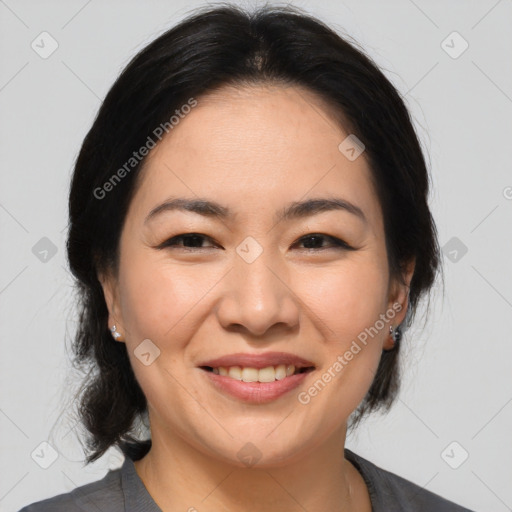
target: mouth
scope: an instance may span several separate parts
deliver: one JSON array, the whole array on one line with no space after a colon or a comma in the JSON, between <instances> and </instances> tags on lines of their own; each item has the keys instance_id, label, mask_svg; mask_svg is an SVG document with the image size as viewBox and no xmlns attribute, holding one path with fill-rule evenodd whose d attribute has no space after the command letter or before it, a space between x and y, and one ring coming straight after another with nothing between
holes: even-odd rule
<instances>
[{"instance_id":1,"label":"mouth","mask_svg":"<svg viewBox=\"0 0 512 512\"><path fill-rule=\"evenodd\" d=\"M255 404L264 404L285 396L302 384L316 368L314 363L293 354L281 352L267 352L259 354L238 353L200 362L198 368L212 386L220 392L245 402Z\"/></svg>"},{"instance_id":2,"label":"mouth","mask_svg":"<svg viewBox=\"0 0 512 512\"><path fill-rule=\"evenodd\" d=\"M291 376L303 373L307 373L314 370L315 366L300 366L280 364L278 365L273 365L261 368L234 366L227 367L223 366L214 367L210 366L199 366L202 370L232 379L249 383L252 382L269 383L281 380Z\"/></svg>"}]
</instances>

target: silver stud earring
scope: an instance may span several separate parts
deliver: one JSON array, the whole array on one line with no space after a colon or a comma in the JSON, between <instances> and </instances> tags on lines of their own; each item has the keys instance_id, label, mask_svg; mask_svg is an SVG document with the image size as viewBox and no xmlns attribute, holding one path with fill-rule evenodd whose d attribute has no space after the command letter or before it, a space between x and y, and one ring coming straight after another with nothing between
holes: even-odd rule
<instances>
[{"instance_id":1,"label":"silver stud earring","mask_svg":"<svg viewBox=\"0 0 512 512\"><path fill-rule=\"evenodd\" d=\"M394 349L400 340L402 335L400 327L401 326L397 326L396 330L395 328L394 330L393 326L390 326L390 334L394 342L395 347L394 345Z\"/></svg>"},{"instance_id":2,"label":"silver stud earring","mask_svg":"<svg viewBox=\"0 0 512 512\"><path fill-rule=\"evenodd\" d=\"M116 340L121 337L121 335L117 330L115 325L113 325L110 330L112 335Z\"/></svg>"}]
</instances>

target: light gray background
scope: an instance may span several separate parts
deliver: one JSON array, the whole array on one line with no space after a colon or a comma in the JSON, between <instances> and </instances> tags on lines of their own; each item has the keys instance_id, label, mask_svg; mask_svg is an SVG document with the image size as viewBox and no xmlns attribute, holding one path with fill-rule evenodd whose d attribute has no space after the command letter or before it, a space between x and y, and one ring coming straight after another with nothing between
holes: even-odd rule
<instances>
[{"instance_id":1,"label":"light gray background","mask_svg":"<svg viewBox=\"0 0 512 512\"><path fill-rule=\"evenodd\" d=\"M434 186L431 202L442 245L458 243L457 254L443 256L446 278L446 296L438 284L428 325L421 331L421 321L408 333L402 392L390 414L368 419L346 445L372 461L450 499L478 511L512 511L512 443L510 435L512 419L512 275L512 178L511 165L512 67L512 5L510 1L315 1L294 2L359 41L405 96L431 163ZM122 459L113 451L93 465L82 468L82 453L71 420L59 416L79 383L70 375L67 349L74 327L72 280L66 268L65 247L68 184L72 166L80 145L114 79L134 53L202 2L166 1L37 1L0 0L1 50L0 86L1 174L0 203L1 248L0 307L1 332L0 399L1 462L0 511L14 511L31 502L61 493L102 477L109 467L118 467ZM30 456L46 440L58 451L58 459L45 471ZM60 46L45 60L30 47L43 30L49 32ZM450 57L441 44L455 30L469 43L469 48L457 58ZM45 236L56 246L57 253L43 262L31 250ZM451 53L461 51L461 39L447 39ZM458 463L466 450L470 456L457 470L449 467ZM453 451L443 452L452 441L458 442Z\"/></svg>"}]
</instances>

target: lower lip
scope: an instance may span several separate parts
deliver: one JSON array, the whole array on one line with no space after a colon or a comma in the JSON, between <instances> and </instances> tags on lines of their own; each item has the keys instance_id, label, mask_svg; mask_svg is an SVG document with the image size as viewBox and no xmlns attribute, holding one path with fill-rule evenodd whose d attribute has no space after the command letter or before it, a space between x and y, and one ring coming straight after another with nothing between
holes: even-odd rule
<instances>
[{"instance_id":1,"label":"lower lip","mask_svg":"<svg viewBox=\"0 0 512 512\"><path fill-rule=\"evenodd\" d=\"M225 376L217 375L212 372L201 369L201 370L215 387L219 390L243 401L256 404L261 404L270 402L284 395L299 386L312 371L295 374L273 382L266 383L254 382L245 382Z\"/></svg>"}]
</instances>

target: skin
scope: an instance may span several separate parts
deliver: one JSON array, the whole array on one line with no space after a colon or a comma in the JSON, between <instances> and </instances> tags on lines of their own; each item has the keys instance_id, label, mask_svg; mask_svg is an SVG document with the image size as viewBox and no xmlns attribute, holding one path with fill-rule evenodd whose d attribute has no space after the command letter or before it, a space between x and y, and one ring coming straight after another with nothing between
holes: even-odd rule
<instances>
[{"instance_id":1,"label":"skin","mask_svg":"<svg viewBox=\"0 0 512 512\"><path fill-rule=\"evenodd\" d=\"M161 510L236 511L372 511L367 488L359 472L343 457L347 421L371 385L382 351L392 347L388 326L403 322L414 263L409 265L403 284L389 278L382 214L364 154L351 162L337 148L348 134L330 117L328 109L314 93L295 87L257 85L222 89L198 99L198 104L149 155L125 221L120 242L120 264L116 273L100 275L109 312L109 322L121 333L137 378L147 398L153 447L134 467ZM316 368L298 388L267 404L248 404L215 390L198 365L201 361L237 352L259 353L268 351L291 352L315 363ZM403 308L306 406L298 402L297 393L308 389L362 333L395 304ZM367 223L347 211L334 210L275 224L273 215L291 201L331 196L343 197L363 210ZM233 219L223 221L184 211L166 211L145 224L147 213L170 197L213 199L236 212ZM248 235L258 242L264 251L249 265L235 250ZM148 367L133 354L143 339L150 339L162 352ZM204 233L203 246L180 240L177 246L158 249L159 244L181 233ZM314 245L304 245L303 236L318 233L337 237L356 249L351 251L333 245L328 237ZM248 441L258 448L261 459L248 468L236 454Z\"/></svg>"}]
</instances>

